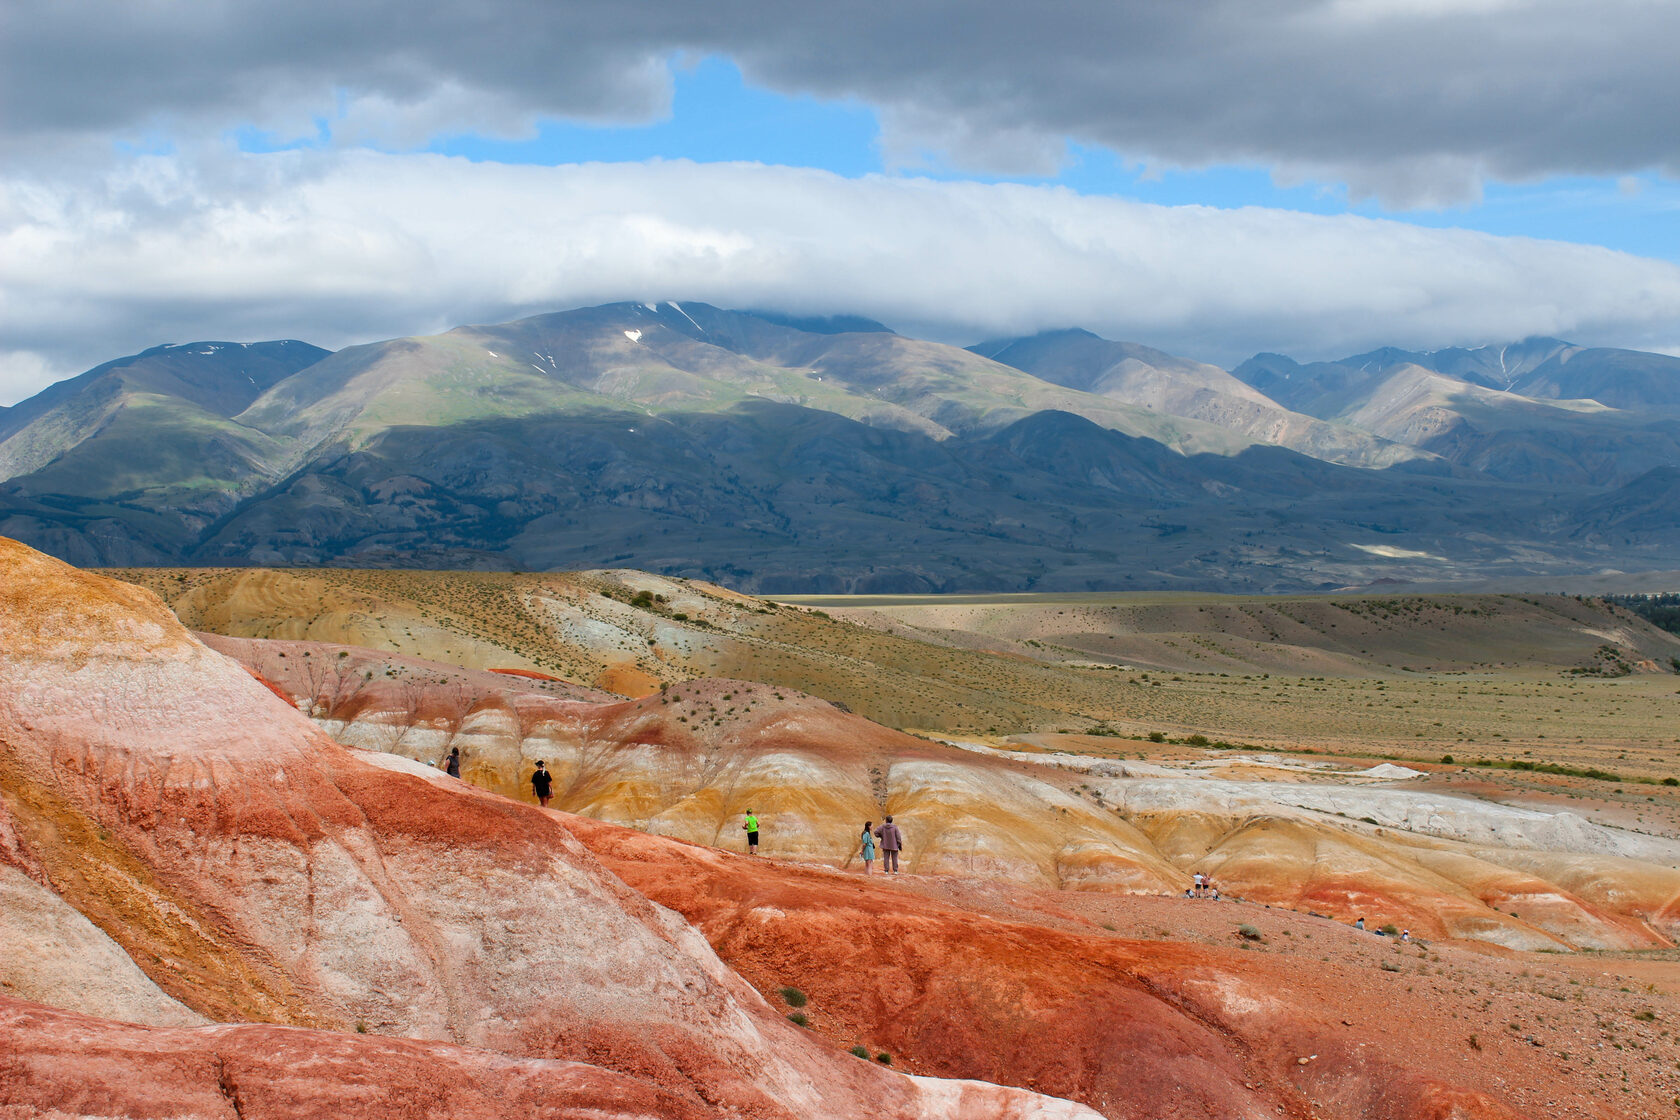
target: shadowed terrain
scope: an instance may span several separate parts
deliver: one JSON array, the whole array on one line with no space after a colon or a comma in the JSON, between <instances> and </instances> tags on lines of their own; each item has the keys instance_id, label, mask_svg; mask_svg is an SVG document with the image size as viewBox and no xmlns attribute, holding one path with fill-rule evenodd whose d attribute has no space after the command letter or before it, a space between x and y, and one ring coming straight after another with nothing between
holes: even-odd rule
<instances>
[{"instance_id":1,"label":"shadowed terrain","mask_svg":"<svg viewBox=\"0 0 1680 1120\"><path fill-rule=\"evenodd\" d=\"M1680 467L1680 362L1658 355L1545 342L1498 352L1505 380L1490 378L1487 354L1381 354L1308 366L1262 354L1235 372L1074 330L966 349L905 337L867 320L810 321L671 302L610 304L322 352L299 342L170 345L104 364L0 415L0 531L76 563L285 565L541 571L618 565L772 594L1211 589L1245 593L1311 591L1392 581L1443 583L1493 578L1566 579L1673 568L1680 525L1665 515Z\"/></svg>"}]
</instances>

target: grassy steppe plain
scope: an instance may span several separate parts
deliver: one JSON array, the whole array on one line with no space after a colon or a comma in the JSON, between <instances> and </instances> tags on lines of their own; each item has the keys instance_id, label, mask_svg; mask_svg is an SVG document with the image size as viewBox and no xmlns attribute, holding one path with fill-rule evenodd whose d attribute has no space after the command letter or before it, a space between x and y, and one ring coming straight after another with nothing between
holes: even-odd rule
<instances>
[{"instance_id":1,"label":"grassy steppe plain","mask_svg":"<svg viewBox=\"0 0 1680 1120\"><path fill-rule=\"evenodd\" d=\"M1597 768L1652 782L1680 774L1680 640L1601 600L1535 595L1296 596L1255 598L1175 593L926 597L812 597L772 603L707 585L626 571L544 574L248 569L130 569L112 573L155 590L194 629L240 636L308 639L368 646L476 668L525 668L632 695L702 675L750 679L809 691L894 727L995 741L1025 736L1024 747L1054 750L1056 733L1077 734L1086 753L1139 753L1171 747L1129 737L1164 737L1420 761L1492 759Z\"/></svg>"}]
</instances>

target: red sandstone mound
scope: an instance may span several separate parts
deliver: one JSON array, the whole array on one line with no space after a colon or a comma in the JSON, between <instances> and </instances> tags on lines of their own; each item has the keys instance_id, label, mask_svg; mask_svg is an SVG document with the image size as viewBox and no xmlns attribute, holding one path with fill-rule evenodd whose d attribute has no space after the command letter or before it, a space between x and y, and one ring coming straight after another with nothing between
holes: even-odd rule
<instances>
[{"instance_id":1,"label":"red sandstone mound","mask_svg":"<svg viewBox=\"0 0 1680 1120\"><path fill-rule=\"evenodd\" d=\"M640 1120L652 1116L677 1120L709 1120L714 1111L686 1095L664 1090L639 1078L581 1063L521 1060L457 1045L264 1025L235 1025L195 1030L149 1028L109 1022L0 997L0 1117L222 1117L327 1120L350 1116L377 1120L527 1120Z\"/></svg>"},{"instance_id":2,"label":"red sandstone mound","mask_svg":"<svg viewBox=\"0 0 1680 1120\"><path fill-rule=\"evenodd\" d=\"M1039 767L974 754L883 727L818 698L750 681L692 680L639 700L607 699L352 647L205 636L205 640L291 693L336 739L434 764L456 747L465 759L462 776L476 785L530 802L529 774L537 758L555 775L555 807L697 842L738 846L740 815L750 808L762 819L779 855L842 864L854 858L857 826L889 804L915 840L908 857L918 871L997 875L1043 885L1155 892L1174 891L1183 874L1158 854L1147 837L1114 813L1046 782Z\"/></svg>"},{"instance_id":3,"label":"red sandstone mound","mask_svg":"<svg viewBox=\"0 0 1680 1120\"><path fill-rule=\"evenodd\" d=\"M554 775L554 807L664 835L739 850L741 814L751 808L765 825L766 853L834 866L856 866L858 825L892 811L911 839L906 864L912 871L1003 879L1027 885L1144 894L1179 893L1194 870L1206 871L1243 898L1410 928L1424 937L1489 940L1512 948L1667 948L1680 927L1679 847L1659 839L1598 827L1568 812L1544 814L1463 798L1361 785L1367 778L1313 774L1307 784L1157 773L1078 770L1074 756L997 754L962 750L882 727L812 696L752 682L696 679L636 701L344 646L205 637L280 687L339 740L434 764L456 746L467 781L513 798L533 800L527 778L539 757ZM1260 765L1234 777L1268 772Z\"/></svg>"},{"instance_id":4,"label":"red sandstone mound","mask_svg":"<svg viewBox=\"0 0 1680 1120\"><path fill-rule=\"evenodd\" d=\"M345 1031L358 1030L477 1049L447 1058L475 1085L499 1075L559 1086L578 1073L553 1061L588 1063L585 1086L633 1078L649 1115L1080 1117L1086 1109L1015 1090L914 1080L858 1061L789 1024L719 960L692 928L627 887L577 844L560 819L390 756L351 751L329 739L240 666L192 639L152 594L85 574L0 538L0 790L0 861L92 922L163 994L201 1016ZM0 1078L0 1107L32 1113L198 1115L208 1062L224 1098L228 1076L253 1101L270 1085L315 1079L312 1090L277 1091L276 1115L392 1115L344 1096L387 1056L400 1070L417 1068L416 1048L262 1028L119 1028L7 1005L8 1075ZM158 1022L169 1007L134 984L124 994L132 1017ZM97 1058L72 1071L50 1056L83 1050ZM486 1051L529 1062L506 1067ZM226 1037L249 1040L221 1055Z\"/></svg>"},{"instance_id":5,"label":"red sandstone mound","mask_svg":"<svg viewBox=\"0 0 1680 1120\"><path fill-rule=\"evenodd\" d=\"M907 893L899 884L734 856L597 822L576 820L572 829L597 855L648 896L679 911L706 933L725 960L767 992L792 985L808 995L814 1026L838 1040L913 1061L918 1071L1011 1083L1083 1101L1114 1119L1180 1120L1318 1117L1328 1120L1516 1120L1522 1114L1458 1080L1475 1070L1439 1070L1458 1056L1419 1062L1415 1046L1389 1057L1340 1024L1348 1010L1319 991L1301 991L1270 957L1198 946L1122 940L1098 930L1076 932L1050 896L1030 903L1046 908L1046 922L1005 921ZM1377 978L1345 975L1341 994L1380 1005L1386 972L1372 968ZM1225 909L1224 904L1184 902L1204 914ZM1332 926L1329 935L1357 936Z\"/></svg>"}]
</instances>

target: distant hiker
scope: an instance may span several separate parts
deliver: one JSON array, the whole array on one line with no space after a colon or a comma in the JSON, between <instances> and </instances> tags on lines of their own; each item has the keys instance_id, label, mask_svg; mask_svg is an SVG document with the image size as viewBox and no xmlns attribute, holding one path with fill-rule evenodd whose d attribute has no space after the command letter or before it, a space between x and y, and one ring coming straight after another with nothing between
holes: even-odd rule
<instances>
[{"instance_id":1,"label":"distant hiker","mask_svg":"<svg viewBox=\"0 0 1680 1120\"><path fill-rule=\"evenodd\" d=\"M1354 928L1362 931L1366 929L1364 917L1359 917L1354 924Z\"/></svg>"},{"instance_id":2,"label":"distant hiker","mask_svg":"<svg viewBox=\"0 0 1680 1120\"><path fill-rule=\"evenodd\" d=\"M552 776L545 768L544 760L538 760L535 765L535 769L530 779L534 793L538 800L540 806L546 808L551 798Z\"/></svg>"},{"instance_id":3,"label":"distant hiker","mask_svg":"<svg viewBox=\"0 0 1680 1120\"><path fill-rule=\"evenodd\" d=\"M893 817L889 815L884 818L884 823L874 830L873 835L879 839L884 873L899 873L899 857L903 844L903 834L893 821Z\"/></svg>"},{"instance_id":4,"label":"distant hiker","mask_svg":"<svg viewBox=\"0 0 1680 1120\"><path fill-rule=\"evenodd\" d=\"M1200 872L1193 873L1193 885L1195 897L1203 897L1206 886L1206 878L1204 874Z\"/></svg>"},{"instance_id":5,"label":"distant hiker","mask_svg":"<svg viewBox=\"0 0 1680 1120\"><path fill-rule=\"evenodd\" d=\"M460 778L460 756L459 747L451 749L449 756L444 761L443 766L449 776L456 778Z\"/></svg>"},{"instance_id":6,"label":"distant hiker","mask_svg":"<svg viewBox=\"0 0 1680 1120\"><path fill-rule=\"evenodd\" d=\"M861 837L861 857L865 874L872 874L872 866L876 856L876 848L875 837L871 830L873 821L866 821L863 826Z\"/></svg>"},{"instance_id":7,"label":"distant hiker","mask_svg":"<svg viewBox=\"0 0 1680 1120\"><path fill-rule=\"evenodd\" d=\"M759 842L759 820L749 808L745 814L742 828L747 834L748 853L756 856Z\"/></svg>"},{"instance_id":8,"label":"distant hiker","mask_svg":"<svg viewBox=\"0 0 1680 1120\"><path fill-rule=\"evenodd\" d=\"M1409 929L1404 929L1401 934L1401 941L1404 943L1410 943L1411 938Z\"/></svg>"},{"instance_id":9,"label":"distant hiker","mask_svg":"<svg viewBox=\"0 0 1680 1120\"><path fill-rule=\"evenodd\" d=\"M1210 876L1204 876L1204 885L1209 897L1217 901L1220 897L1220 893Z\"/></svg>"}]
</instances>

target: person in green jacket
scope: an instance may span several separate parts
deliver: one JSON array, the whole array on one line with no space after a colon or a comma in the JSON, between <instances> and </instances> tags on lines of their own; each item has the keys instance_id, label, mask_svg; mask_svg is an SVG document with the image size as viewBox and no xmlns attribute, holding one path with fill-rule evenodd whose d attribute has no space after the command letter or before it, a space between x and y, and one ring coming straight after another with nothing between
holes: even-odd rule
<instances>
[{"instance_id":1,"label":"person in green jacket","mask_svg":"<svg viewBox=\"0 0 1680 1120\"><path fill-rule=\"evenodd\" d=\"M742 827L747 834L748 851L750 855L757 855L759 839L759 824L758 819L751 809L747 809Z\"/></svg>"}]
</instances>

